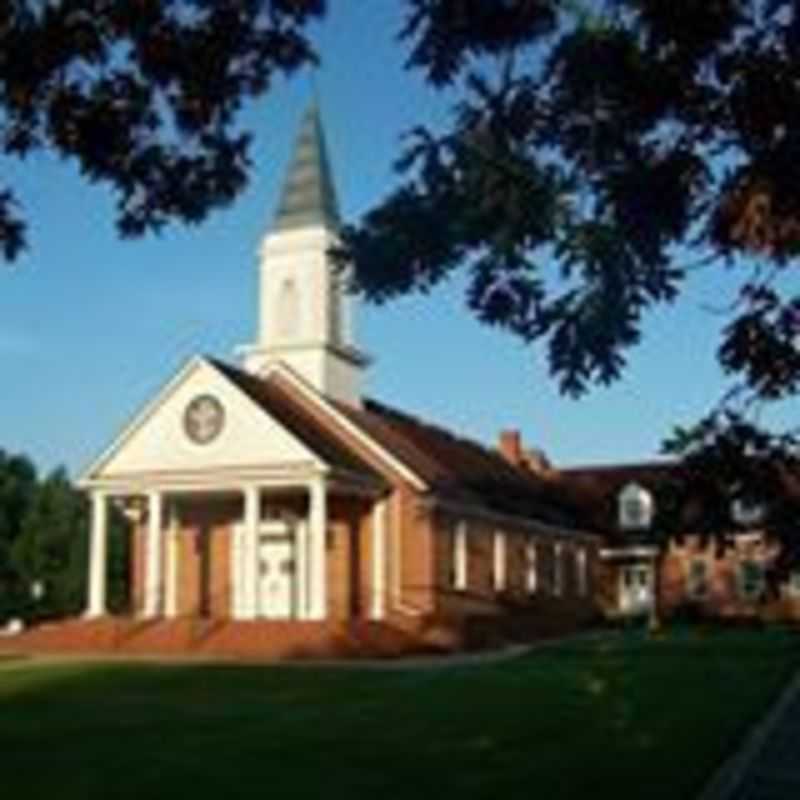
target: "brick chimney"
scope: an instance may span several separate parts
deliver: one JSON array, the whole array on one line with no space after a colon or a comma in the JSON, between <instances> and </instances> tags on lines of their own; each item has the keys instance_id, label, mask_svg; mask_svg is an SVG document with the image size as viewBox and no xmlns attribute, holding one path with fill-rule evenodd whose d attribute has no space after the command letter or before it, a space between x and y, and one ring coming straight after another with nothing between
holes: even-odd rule
<instances>
[{"instance_id":1,"label":"brick chimney","mask_svg":"<svg viewBox=\"0 0 800 800\"><path fill-rule=\"evenodd\" d=\"M519 430L514 429L512 430L504 430L500 432L498 447L501 455L510 463L515 466L521 466L523 462L524 456L522 445L522 438Z\"/></svg>"}]
</instances>

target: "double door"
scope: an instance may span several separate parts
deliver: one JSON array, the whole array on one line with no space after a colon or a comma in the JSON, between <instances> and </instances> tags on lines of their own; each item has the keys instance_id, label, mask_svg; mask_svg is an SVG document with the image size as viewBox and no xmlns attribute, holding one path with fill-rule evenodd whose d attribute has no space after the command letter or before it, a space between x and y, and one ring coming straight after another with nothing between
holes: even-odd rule
<instances>
[{"instance_id":1,"label":"double door","mask_svg":"<svg viewBox=\"0 0 800 800\"><path fill-rule=\"evenodd\" d=\"M301 587L298 546L302 527L278 520L260 523L254 547L248 544L244 524L234 525L231 551L233 616L238 619L295 619L301 617ZM254 579L254 586L248 583Z\"/></svg>"},{"instance_id":2,"label":"double door","mask_svg":"<svg viewBox=\"0 0 800 800\"><path fill-rule=\"evenodd\" d=\"M286 533L259 533L257 559L257 617L271 619L288 619L295 616L294 600L296 596L296 562L293 537Z\"/></svg>"}]
</instances>

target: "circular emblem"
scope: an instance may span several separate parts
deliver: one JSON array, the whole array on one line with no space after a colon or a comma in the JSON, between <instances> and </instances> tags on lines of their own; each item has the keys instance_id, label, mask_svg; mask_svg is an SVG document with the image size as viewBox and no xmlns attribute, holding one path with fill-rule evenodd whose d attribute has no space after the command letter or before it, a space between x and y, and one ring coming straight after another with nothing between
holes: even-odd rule
<instances>
[{"instance_id":1,"label":"circular emblem","mask_svg":"<svg viewBox=\"0 0 800 800\"><path fill-rule=\"evenodd\" d=\"M224 423L224 408L218 399L210 395L200 395L192 400L188 405L184 414L184 428L189 439L197 444L207 444L215 440L222 430Z\"/></svg>"}]
</instances>

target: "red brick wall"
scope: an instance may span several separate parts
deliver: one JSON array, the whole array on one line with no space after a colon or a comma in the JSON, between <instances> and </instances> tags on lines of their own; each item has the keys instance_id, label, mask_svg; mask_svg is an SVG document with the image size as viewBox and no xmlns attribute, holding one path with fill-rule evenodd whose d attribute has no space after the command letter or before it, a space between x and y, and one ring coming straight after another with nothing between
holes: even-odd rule
<instances>
[{"instance_id":1,"label":"red brick wall","mask_svg":"<svg viewBox=\"0 0 800 800\"><path fill-rule=\"evenodd\" d=\"M669 616L689 604L708 616L731 617L750 617L761 614L768 616L776 614L776 606L781 606L789 614L793 613L793 603L774 599L766 595L758 601L744 597L740 591L740 564L747 559L769 564L777 554L776 548L765 544L762 539L742 538L732 545L720 548L714 542L706 541L696 536L687 535L680 541L674 541L669 544L662 558L659 585L659 601L662 612ZM700 559L707 564L708 590L704 598L693 598L688 595L687 578L691 564L694 559Z\"/></svg>"},{"instance_id":2,"label":"red brick wall","mask_svg":"<svg viewBox=\"0 0 800 800\"><path fill-rule=\"evenodd\" d=\"M368 501L362 501L357 533L359 558L358 567L358 582L359 604L362 618L368 618L371 612L373 579L373 503Z\"/></svg>"},{"instance_id":3,"label":"red brick wall","mask_svg":"<svg viewBox=\"0 0 800 800\"><path fill-rule=\"evenodd\" d=\"M529 593L527 579L527 546L531 539L530 532L507 525L500 526L482 519L440 513L436 515L435 551L435 614L450 625L480 632L479 638L491 637L491 629L504 634L524 637L562 633L579 628L597 617L598 611L593 599L594 583L596 579L597 546L587 540L579 543L566 542L562 543L562 590L559 596L553 595L554 540L543 535L534 537L537 568L537 583L535 592ZM461 522L467 523L467 587L461 591L453 586L453 543L456 527ZM496 530L504 531L506 542L506 590L497 592L494 581L494 534ZM585 594L578 594L575 570L575 550L577 546L585 547L587 554L587 589Z\"/></svg>"},{"instance_id":4,"label":"red brick wall","mask_svg":"<svg viewBox=\"0 0 800 800\"><path fill-rule=\"evenodd\" d=\"M402 485L395 488L389 503L389 533L387 542L390 562L389 574L391 609L412 613L423 614L432 612L434 608L435 562L434 553L434 541L431 514L419 496L408 487Z\"/></svg>"},{"instance_id":5,"label":"red brick wall","mask_svg":"<svg viewBox=\"0 0 800 800\"><path fill-rule=\"evenodd\" d=\"M208 605L208 612L213 616L229 616L232 600L230 553L231 525L242 516L240 506L235 500L189 500L178 503L179 530L176 543L177 575L177 612L179 616L198 615L204 603ZM146 555L147 523L146 519L132 531L131 566L132 611L140 614L144 607ZM165 519L164 550L163 554L164 586L167 579L168 562L167 527L169 519ZM203 566L203 559L207 559L207 567Z\"/></svg>"},{"instance_id":6,"label":"red brick wall","mask_svg":"<svg viewBox=\"0 0 800 800\"><path fill-rule=\"evenodd\" d=\"M146 556L146 525L139 523L131 526L130 562L129 563L131 587L130 595L131 601L131 612L135 615L140 614L144 607L144 568Z\"/></svg>"},{"instance_id":7,"label":"red brick wall","mask_svg":"<svg viewBox=\"0 0 800 800\"><path fill-rule=\"evenodd\" d=\"M362 519L366 511L363 501L356 498L334 497L329 501L329 518L327 545L328 612L330 618L338 620L358 618L366 612L363 606L363 584Z\"/></svg>"}]
</instances>

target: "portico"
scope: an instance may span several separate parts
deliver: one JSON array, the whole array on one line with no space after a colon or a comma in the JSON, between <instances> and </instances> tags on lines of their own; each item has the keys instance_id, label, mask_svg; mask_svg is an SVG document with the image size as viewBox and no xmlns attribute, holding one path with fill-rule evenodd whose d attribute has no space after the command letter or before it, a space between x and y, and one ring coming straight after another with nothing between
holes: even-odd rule
<instances>
[{"instance_id":1,"label":"portico","mask_svg":"<svg viewBox=\"0 0 800 800\"><path fill-rule=\"evenodd\" d=\"M386 516L382 509L379 484L318 473L300 479L254 478L237 486L180 485L163 479L158 487L108 486L93 489L87 616L95 618L106 614L106 573L109 503L120 504L131 522L133 565L131 580L133 613L145 619L191 615L247 620L266 619L321 620L356 613L380 620L385 610L383 557L386 551ZM373 563L366 569L341 568L346 555L349 562L354 552L356 567L369 552Z\"/></svg>"}]
</instances>

